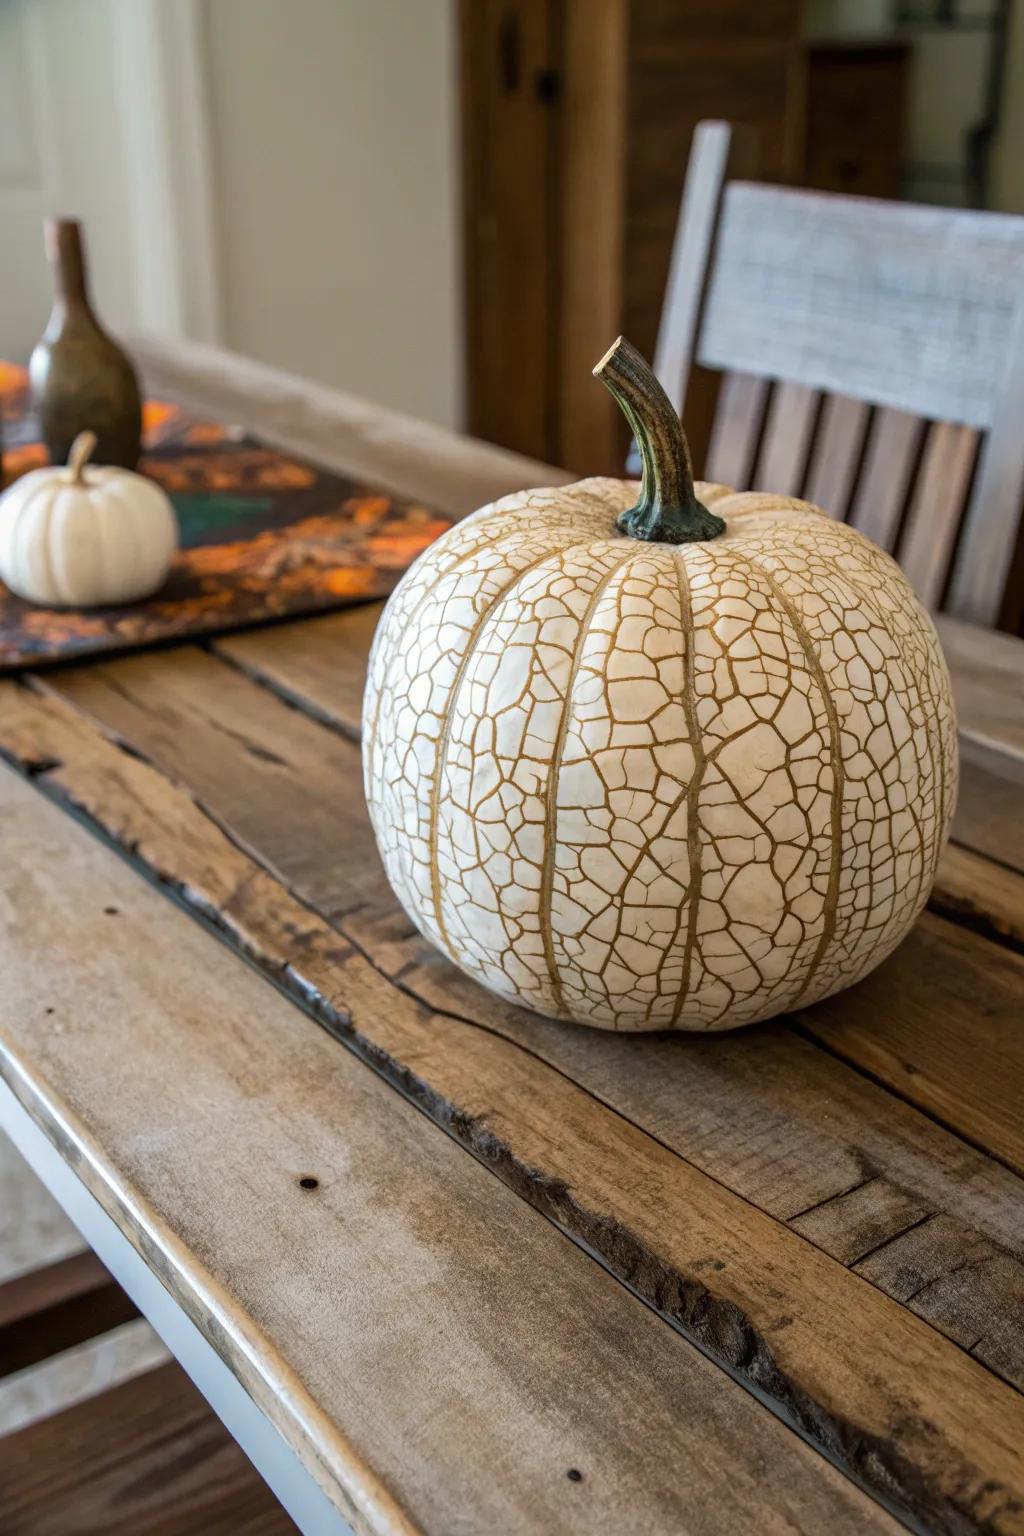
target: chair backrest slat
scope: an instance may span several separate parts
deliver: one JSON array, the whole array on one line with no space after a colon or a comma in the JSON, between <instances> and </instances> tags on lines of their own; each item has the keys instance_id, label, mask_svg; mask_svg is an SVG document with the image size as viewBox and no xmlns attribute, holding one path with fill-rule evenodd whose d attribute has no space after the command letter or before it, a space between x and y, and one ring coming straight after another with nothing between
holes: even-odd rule
<instances>
[{"instance_id":1,"label":"chair backrest slat","mask_svg":"<svg viewBox=\"0 0 1024 1536\"><path fill-rule=\"evenodd\" d=\"M909 413L893 409L884 409L877 412L870 431L863 465L848 519L852 525L888 552L894 551L904 511L919 459L924 427L920 419Z\"/></svg>"},{"instance_id":2,"label":"chair backrest slat","mask_svg":"<svg viewBox=\"0 0 1024 1536\"><path fill-rule=\"evenodd\" d=\"M751 183L726 184L696 356L707 367L759 373L908 410L926 417L988 428L993 422L1002 360L1024 277L1024 218L811 193Z\"/></svg>"},{"instance_id":3,"label":"chair backrest slat","mask_svg":"<svg viewBox=\"0 0 1024 1536\"><path fill-rule=\"evenodd\" d=\"M848 513L859 470L871 408L867 402L843 395L828 395L824 400L819 427L803 492L805 498L827 510L834 517L843 521Z\"/></svg>"},{"instance_id":4,"label":"chair backrest slat","mask_svg":"<svg viewBox=\"0 0 1024 1536\"><path fill-rule=\"evenodd\" d=\"M820 393L806 386L785 381L778 385L773 392L754 480L759 487L788 495L799 496L803 485L813 436L821 401Z\"/></svg>"},{"instance_id":5,"label":"chair backrest slat","mask_svg":"<svg viewBox=\"0 0 1024 1536\"><path fill-rule=\"evenodd\" d=\"M976 622L1017 627L1024 490L1024 217L805 192L738 179L737 137L725 123L702 124L695 136L655 363L673 402L681 408L695 376L689 423L699 442L708 416L710 371L722 375L704 477L732 485L806 496L896 554L924 601ZM741 159L750 162L748 138Z\"/></svg>"},{"instance_id":6,"label":"chair backrest slat","mask_svg":"<svg viewBox=\"0 0 1024 1536\"><path fill-rule=\"evenodd\" d=\"M756 161L756 144L751 134L733 130L723 122L702 122L696 128L684 186L678 236L674 242L664 305L673 314L673 326L660 328L654 362L655 370L678 413L682 416L705 293L705 286L727 179L752 169Z\"/></svg>"},{"instance_id":7,"label":"chair backrest slat","mask_svg":"<svg viewBox=\"0 0 1024 1536\"><path fill-rule=\"evenodd\" d=\"M1021 508L1024 501L1024 301L1022 297L1014 323L1002 387L992 428L982 447L975 483L965 518L951 580L948 608L959 617L977 623L991 623L996 615L1012 624L1016 616L1001 610L1008 575L1022 534Z\"/></svg>"},{"instance_id":8,"label":"chair backrest slat","mask_svg":"<svg viewBox=\"0 0 1024 1536\"><path fill-rule=\"evenodd\" d=\"M709 447L703 478L740 489L746 489L750 485L763 428L769 395L769 385L766 378L731 372L723 381Z\"/></svg>"},{"instance_id":9,"label":"chair backrest slat","mask_svg":"<svg viewBox=\"0 0 1024 1536\"><path fill-rule=\"evenodd\" d=\"M922 602L931 607L937 606L940 600L977 455L979 434L974 428L942 421L931 427L924 450L914 492L898 547L899 562Z\"/></svg>"}]
</instances>

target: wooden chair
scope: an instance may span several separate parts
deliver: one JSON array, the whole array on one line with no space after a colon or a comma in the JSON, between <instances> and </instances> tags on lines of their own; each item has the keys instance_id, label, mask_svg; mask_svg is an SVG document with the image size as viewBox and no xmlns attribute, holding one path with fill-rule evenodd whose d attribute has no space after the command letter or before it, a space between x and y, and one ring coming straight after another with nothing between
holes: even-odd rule
<instances>
[{"instance_id":1,"label":"wooden chair","mask_svg":"<svg viewBox=\"0 0 1024 1536\"><path fill-rule=\"evenodd\" d=\"M243 1530L251 1536L294 1536L296 1527L177 1364L169 1362L0 1438L0 1528L5 1536L122 1536L193 1536L197 1532L232 1536ZM0 1284L0 1378L39 1363L76 1344L83 1343L139 1315L133 1303L92 1252L88 1250Z\"/></svg>"},{"instance_id":2,"label":"wooden chair","mask_svg":"<svg viewBox=\"0 0 1024 1536\"><path fill-rule=\"evenodd\" d=\"M1019 545L1024 483L1024 218L800 191L736 178L752 164L751 139L721 122L704 122L695 133L655 355L655 369L690 430L698 466L706 442L703 477L742 489L756 487L804 497L851 523L895 555L926 605L977 623L1018 630L1024 608L1024 566Z\"/></svg>"},{"instance_id":3,"label":"wooden chair","mask_svg":"<svg viewBox=\"0 0 1024 1536\"><path fill-rule=\"evenodd\" d=\"M132 1301L90 1250L85 1250L0 1283L0 1378L38 1363L66 1349L96 1337L139 1315Z\"/></svg>"}]
</instances>

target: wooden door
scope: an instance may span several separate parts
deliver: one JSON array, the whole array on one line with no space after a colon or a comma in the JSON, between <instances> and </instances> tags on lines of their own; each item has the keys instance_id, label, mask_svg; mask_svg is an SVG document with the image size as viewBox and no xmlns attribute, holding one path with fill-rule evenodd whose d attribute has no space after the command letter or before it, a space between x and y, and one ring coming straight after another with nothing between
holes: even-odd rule
<instances>
[{"instance_id":1,"label":"wooden door","mask_svg":"<svg viewBox=\"0 0 1024 1536\"><path fill-rule=\"evenodd\" d=\"M473 434L584 473L617 473L627 449L620 414L590 376L592 366L622 330L648 355L653 348L692 133L699 119L719 116L758 127L763 171L788 180L799 162L803 64L799 0L476 0L461 0L462 148L464 165L467 421Z\"/></svg>"},{"instance_id":2,"label":"wooden door","mask_svg":"<svg viewBox=\"0 0 1024 1536\"><path fill-rule=\"evenodd\" d=\"M559 0L462 0L460 15L462 62L462 123L468 428L473 434L542 459L557 459L554 349L549 344L556 320L557 113L555 109L559 84Z\"/></svg>"}]
</instances>

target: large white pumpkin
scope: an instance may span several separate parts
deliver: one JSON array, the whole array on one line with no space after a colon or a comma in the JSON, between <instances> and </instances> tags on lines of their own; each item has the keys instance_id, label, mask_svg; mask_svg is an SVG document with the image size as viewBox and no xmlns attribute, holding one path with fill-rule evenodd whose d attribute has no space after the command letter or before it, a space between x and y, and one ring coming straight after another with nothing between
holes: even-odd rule
<instances>
[{"instance_id":1,"label":"large white pumpkin","mask_svg":"<svg viewBox=\"0 0 1024 1536\"><path fill-rule=\"evenodd\" d=\"M676 415L640 357L621 340L596 369L625 408L645 461L644 486L607 478L508 496L459 523L426 551L393 594L374 640L365 704L365 787L388 878L416 926L462 969L501 995L546 1014L604 1028L718 1030L749 1023L825 996L860 979L899 943L926 901L953 810L958 768L949 679L932 624L893 560L855 531L800 500L693 483Z\"/></svg>"},{"instance_id":2,"label":"large white pumpkin","mask_svg":"<svg viewBox=\"0 0 1024 1536\"><path fill-rule=\"evenodd\" d=\"M67 467L42 467L19 478L0 499L0 578L18 595L39 605L83 607L124 603L147 597L163 584L178 543L177 523L170 500L160 487L140 474L116 467L85 466L97 438L85 431L74 442Z\"/></svg>"}]
</instances>

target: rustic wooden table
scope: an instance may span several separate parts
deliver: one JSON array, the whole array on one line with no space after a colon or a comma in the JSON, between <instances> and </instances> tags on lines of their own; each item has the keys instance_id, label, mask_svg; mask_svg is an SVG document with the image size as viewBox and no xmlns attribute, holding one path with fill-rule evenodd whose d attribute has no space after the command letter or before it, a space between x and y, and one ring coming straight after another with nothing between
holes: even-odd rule
<instances>
[{"instance_id":1,"label":"rustic wooden table","mask_svg":"<svg viewBox=\"0 0 1024 1536\"><path fill-rule=\"evenodd\" d=\"M358 738L362 673L378 609L365 609L23 678L0 686L1 815L1 1119L167 1339L306 1532L731 1532L1024 1532L1024 644L946 623L942 633L956 677L964 758L960 810L930 910L898 952L865 983L810 1011L733 1036L623 1038L562 1027L511 1009L455 973L411 929L382 878L362 800ZM458 514L511 487L552 477L544 468L208 351L141 349L149 386Z\"/></svg>"}]
</instances>

